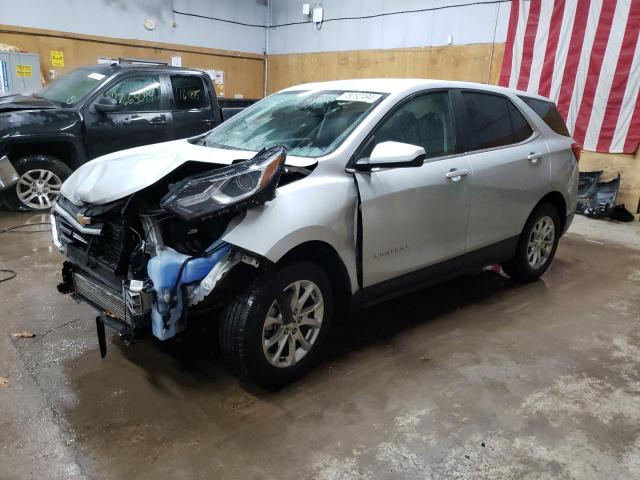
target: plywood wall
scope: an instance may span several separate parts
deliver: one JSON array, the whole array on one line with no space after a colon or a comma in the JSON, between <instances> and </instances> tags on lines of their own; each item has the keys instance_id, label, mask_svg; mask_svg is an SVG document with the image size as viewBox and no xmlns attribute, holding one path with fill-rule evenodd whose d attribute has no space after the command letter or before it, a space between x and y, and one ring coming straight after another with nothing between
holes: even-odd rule
<instances>
[{"instance_id":1,"label":"plywood wall","mask_svg":"<svg viewBox=\"0 0 640 480\"><path fill-rule=\"evenodd\" d=\"M351 78L382 77L408 77L474 81L484 83L496 83L504 51L504 44L475 44L449 46L382 50L369 50L299 54L269 55L268 60L268 82L267 89L271 93L289 86L307 82Z\"/></svg>"},{"instance_id":2,"label":"plywood wall","mask_svg":"<svg viewBox=\"0 0 640 480\"><path fill-rule=\"evenodd\" d=\"M50 69L56 69L58 76L78 67L97 63L98 56L114 58L128 57L170 61L171 56L178 55L182 57L182 66L194 68L223 70L225 74L225 96L232 98L236 95L242 95L246 98L262 98L264 90L264 58L260 55L203 48L130 40L125 40L35 29L28 29L0 25L0 43L18 46L21 50L40 54L41 73L46 77ZM51 50L64 52L64 67L52 67L51 62Z\"/></svg>"}]
</instances>

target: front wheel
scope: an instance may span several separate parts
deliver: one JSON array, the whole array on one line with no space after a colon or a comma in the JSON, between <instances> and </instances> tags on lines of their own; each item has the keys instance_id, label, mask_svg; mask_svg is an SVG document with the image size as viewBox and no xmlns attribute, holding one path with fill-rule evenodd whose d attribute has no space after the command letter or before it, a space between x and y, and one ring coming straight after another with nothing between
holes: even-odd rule
<instances>
[{"instance_id":1,"label":"front wheel","mask_svg":"<svg viewBox=\"0 0 640 480\"><path fill-rule=\"evenodd\" d=\"M220 323L220 347L224 361L235 373L264 387L271 389L283 386L297 379L310 369L317 360L328 333L333 316L333 294L329 280L323 270L312 262L301 261L287 265L278 271L278 283L285 286L284 293L290 304L293 315L293 322L288 324L284 321L282 313L265 278L259 278L244 290L238 292L223 312Z\"/></svg>"},{"instance_id":2,"label":"front wheel","mask_svg":"<svg viewBox=\"0 0 640 480\"><path fill-rule=\"evenodd\" d=\"M51 209L60 191L62 184L71 174L71 169L60 160L49 155L27 155L17 160L14 165L19 177L19 181L5 192L4 201L8 207L14 210L31 211L46 211Z\"/></svg>"},{"instance_id":3,"label":"front wheel","mask_svg":"<svg viewBox=\"0 0 640 480\"><path fill-rule=\"evenodd\" d=\"M502 265L504 271L514 280L524 283L536 280L547 271L555 255L561 231L559 215L555 207L549 204L542 204L534 210L527 221L520 237L515 256L510 260Z\"/></svg>"}]
</instances>

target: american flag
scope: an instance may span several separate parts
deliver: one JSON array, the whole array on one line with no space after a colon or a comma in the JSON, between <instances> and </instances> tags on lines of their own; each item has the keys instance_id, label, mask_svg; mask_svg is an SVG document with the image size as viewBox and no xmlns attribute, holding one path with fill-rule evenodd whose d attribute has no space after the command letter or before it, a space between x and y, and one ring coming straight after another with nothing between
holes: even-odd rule
<instances>
[{"instance_id":1,"label":"american flag","mask_svg":"<svg viewBox=\"0 0 640 480\"><path fill-rule=\"evenodd\" d=\"M575 140L586 150L615 153L632 153L636 151L640 138L640 46L638 42L640 27L640 0L512 0L505 51L499 84L549 97L557 103L558 108Z\"/></svg>"}]
</instances>

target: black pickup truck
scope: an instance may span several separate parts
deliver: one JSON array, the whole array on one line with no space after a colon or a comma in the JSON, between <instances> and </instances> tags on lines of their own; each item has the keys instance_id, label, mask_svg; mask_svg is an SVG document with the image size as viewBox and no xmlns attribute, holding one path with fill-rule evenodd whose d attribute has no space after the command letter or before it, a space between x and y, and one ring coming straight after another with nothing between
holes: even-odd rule
<instances>
[{"instance_id":1,"label":"black pickup truck","mask_svg":"<svg viewBox=\"0 0 640 480\"><path fill-rule=\"evenodd\" d=\"M197 135L209 130L255 101L249 100L218 100L210 78L202 71L151 64L96 64L74 70L32 96L13 95L0 98L0 179L1 199L8 208L23 210L46 210L51 208L63 181L80 165L92 159L118 150Z\"/></svg>"}]
</instances>

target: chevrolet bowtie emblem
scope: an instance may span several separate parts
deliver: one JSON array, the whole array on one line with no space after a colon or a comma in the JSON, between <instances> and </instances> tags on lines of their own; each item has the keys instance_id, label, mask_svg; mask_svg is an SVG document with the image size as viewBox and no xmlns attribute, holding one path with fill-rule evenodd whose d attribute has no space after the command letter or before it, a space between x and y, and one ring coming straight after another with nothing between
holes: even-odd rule
<instances>
[{"instance_id":1,"label":"chevrolet bowtie emblem","mask_svg":"<svg viewBox=\"0 0 640 480\"><path fill-rule=\"evenodd\" d=\"M87 225L91 224L91 217L86 216L79 213L76 214L76 219L79 224L83 225Z\"/></svg>"}]
</instances>

